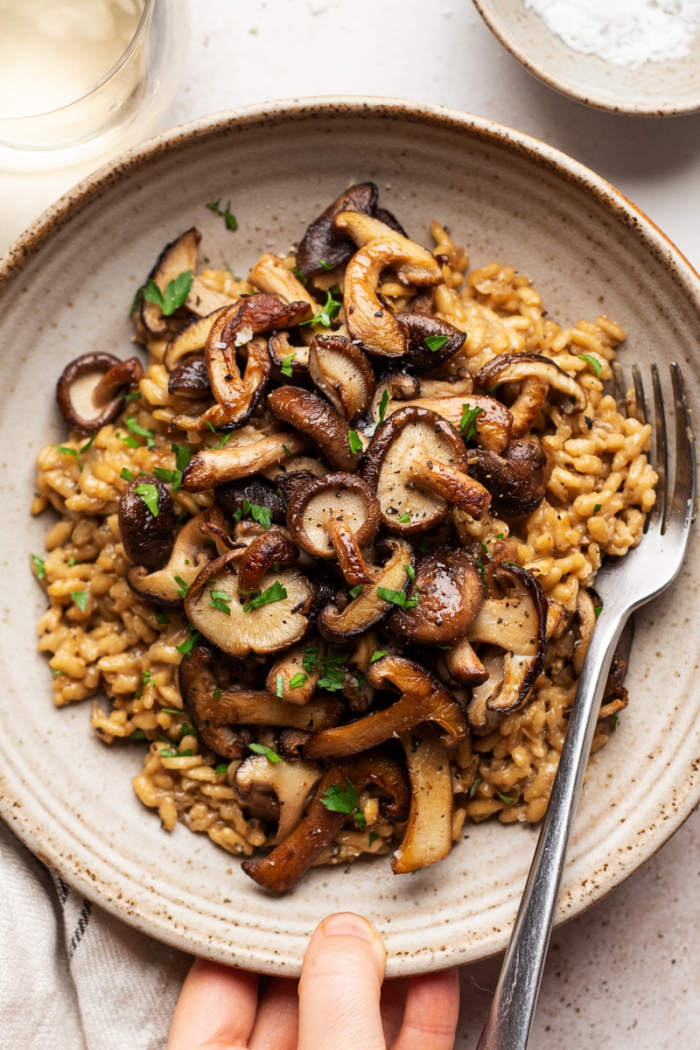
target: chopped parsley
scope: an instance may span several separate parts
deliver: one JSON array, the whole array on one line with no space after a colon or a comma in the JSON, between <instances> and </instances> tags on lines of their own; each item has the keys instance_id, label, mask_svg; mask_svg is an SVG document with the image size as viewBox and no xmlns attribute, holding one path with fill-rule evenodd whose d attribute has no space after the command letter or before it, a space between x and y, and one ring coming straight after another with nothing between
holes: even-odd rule
<instances>
[{"instance_id":1,"label":"chopped parsley","mask_svg":"<svg viewBox=\"0 0 700 1050\"><path fill-rule=\"evenodd\" d=\"M474 440L477 436L477 430L476 421L479 415L483 413L483 409L479 407L470 408L468 404L464 404L462 416L460 422L460 427L464 440Z\"/></svg>"},{"instance_id":2,"label":"chopped parsley","mask_svg":"<svg viewBox=\"0 0 700 1050\"><path fill-rule=\"evenodd\" d=\"M321 677L317 683L319 687L331 692L339 690L343 686L345 678L345 669L343 665L349 660L349 653L330 653L322 657L318 658L318 645L314 644L302 650L303 655L302 664L307 673L311 674L316 667L321 673Z\"/></svg>"},{"instance_id":3,"label":"chopped parsley","mask_svg":"<svg viewBox=\"0 0 700 1050\"><path fill-rule=\"evenodd\" d=\"M72 567L76 565L77 564L77 560L75 557L71 557L67 559L67 563L68 567Z\"/></svg>"},{"instance_id":4,"label":"chopped parsley","mask_svg":"<svg viewBox=\"0 0 700 1050\"><path fill-rule=\"evenodd\" d=\"M300 672L298 672L290 679L289 684L289 688L292 690L299 688L304 685L308 678L307 674Z\"/></svg>"},{"instance_id":5,"label":"chopped parsley","mask_svg":"<svg viewBox=\"0 0 700 1050\"><path fill-rule=\"evenodd\" d=\"M375 650L372 654L370 660L370 664L375 662L381 659L387 655L388 650Z\"/></svg>"},{"instance_id":6,"label":"chopped parsley","mask_svg":"<svg viewBox=\"0 0 700 1050\"><path fill-rule=\"evenodd\" d=\"M82 612L86 611L89 600L89 592L86 588L85 590L73 591L70 592L70 596L72 600Z\"/></svg>"},{"instance_id":7,"label":"chopped parsley","mask_svg":"<svg viewBox=\"0 0 700 1050\"><path fill-rule=\"evenodd\" d=\"M354 455L360 453L363 449L363 444L357 431L350 429L348 432L348 438L351 451Z\"/></svg>"},{"instance_id":8,"label":"chopped parsley","mask_svg":"<svg viewBox=\"0 0 700 1050\"><path fill-rule=\"evenodd\" d=\"M611 721L614 728L618 728L617 727L619 721L619 717L616 713L611 716Z\"/></svg>"},{"instance_id":9,"label":"chopped parsley","mask_svg":"<svg viewBox=\"0 0 700 1050\"><path fill-rule=\"evenodd\" d=\"M155 446L154 436L155 438L155 431L151 429L140 426L134 417L127 417L126 422L126 426L132 433L140 436L146 439L147 448L150 450ZM122 439L126 441L128 439Z\"/></svg>"},{"instance_id":10,"label":"chopped parsley","mask_svg":"<svg viewBox=\"0 0 700 1050\"><path fill-rule=\"evenodd\" d=\"M31 561L33 565L37 578L41 580L46 577L45 560L34 554L30 554Z\"/></svg>"},{"instance_id":11,"label":"chopped parsley","mask_svg":"<svg viewBox=\"0 0 700 1050\"><path fill-rule=\"evenodd\" d=\"M156 620L159 624L163 625L167 625L171 623L170 619L168 617L163 610L157 609L155 613Z\"/></svg>"},{"instance_id":12,"label":"chopped parsley","mask_svg":"<svg viewBox=\"0 0 700 1050\"><path fill-rule=\"evenodd\" d=\"M328 263L323 259L319 259L319 263L322 268L326 271L331 271L335 268L333 265Z\"/></svg>"},{"instance_id":13,"label":"chopped parsley","mask_svg":"<svg viewBox=\"0 0 700 1050\"><path fill-rule=\"evenodd\" d=\"M377 595L384 600L403 608L408 609L413 608L418 605L419 600L417 596L408 599L405 592L381 587L377 587Z\"/></svg>"},{"instance_id":14,"label":"chopped parsley","mask_svg":"<svg viewBox=\"0 0 700 1050\"><path fill-rule=\"evenodd\" d=\"M379 834L375 833L370 833L369 836L369 846L371 847L375 841L376 841L380 838Z\"/></svg>"},{"instance_id":15,"label":"chopped parsley","mask_svg":"<svg viewBox=\"0 0 700 1050\"><path fill-rule=\"evenodd\" d=\"M83 472L83 466L79 461L79 457L91 447L96 438L97 432L90 437L90 439L78 450L73 449L66 446L56 445L51 446L61 454L70 456L75 458L80 472Z\"/></svg>"},{"instance_id":16,"label":"chopped parsley","mask_svg":"<svg viewBox=\"0 0 700 1050\"><path fill-rule=\"evenodd\" d=\"M495 539L500 540L502 540L504 537L504 533L500 533L495 535Z\"/></svg>"},{"instance_id":17,"label":"chopped parsley","mask_svg":"<svg viewBox=\"0 0 700 1050\"><path fill-rule=\"evenodd\" d=\"M275 679L276 685L275 692L277 697L283 698L284 694L284 678L282 674L277 674Z\"/></svg>"},{"instance_id":18,"label":"chopped parsley","mask_svg":"<svg viewBox=\"0 0 700 1050\"><path fill-rule=\"evenodd\" d=\"M120 477L124 480L128 482L134 480L135 475L131 471L126 468L122 468L120 473Z\"/></svg>"},{"instance_id":19,"label":"chopped parsley","mask_svg":"<svg viewBox=\"0 0 700 1050\"><path fill-rule=\"evenodd\" d=\"M265 745L257 743L250 743L248 746L250 750L257 754L263 755L272 763L279 763L281 759L280 755L273 749Z\"/></svg>"},{"instance_id":20,"label":"chopped parsley","mask_svg":"<svg viewBox=\"0 0 700 1050\"><path fill-rule=\"evenodd\" d=\"M282 447L286 455L289 457L292 455L291 452L285 444L283 444Z\"/></svg>"},{"instance_id":21,"label":"chopped parsley","mask_svg":"<svg viewBox=\"0 0 700 1050\"><path fill-rule=\"evenodd\" d=\"M231 599L229 595L224 591L211 589L210 594L210 601L209 606L222 612L230 617L231 613L230 607Z\"/></svg>"},{"instance_id":22,"label":"chopped parsley","mask_svg":"<svg viewBox=\"0 0 700 1050\"><path fill-rule=\"evenodd\" d=\"M362 830L366 825L365 815L358 810L359 798L357 790L347 777L345 789L340 784L332 784L321 798L322 803L329 811L354 815L356 826Z\"/></svg>"},{"instance_id":23,"label":"chopped parsley","mask_svg":"<svg viewBox=\"0 0 700 1050\"><path fill-rule=\"evenodd\" d=\"M152 483L142 482L135 487L135 492L146 506L153 517L156 518L159 516L159 495L157 487Z\"/></svg>"},{"instance_id":24,"label":"chopped parsley","mask_svg":"<svg viewBox=\"0 0 700 1050\"><path fill-rule=\"evenodd\" d=\"M410 524L412 519L411 520L411 516L408 512L404 512L398 517L397 522L400 524Z\"/></svg>"},{"instance_id":25,"label":"chopped parsley","mask_svg":"<svg viewBox=\"0 0 700 1050\"><path fill-rule=\"evenodd\" d=\"M247 500L244 499L243 506L234 512L232 516L236 522L240 522L243 516L251 516L255 522L261 524L266 531L271 527L273 513L272 509L262 505L252 504Z\"/></svg>"},{"instance_id":26,"label":"chopped parsley","mask_svg":"<svg viewBox=\"0 0 700 1050\"><path fill-rule=\"evenodd\" d=\"M189 657L200 636L200 632L190 623L188 627L189 633L189 637L180 645L176 647L177 651L181 652L184 657Z\"/></svg>"},{"instance_id":27,"label":"chopped parsley","mask_svg":"<svg viewBox=\"0 0 700 1050\"><path fill-rule=\"evenodd\" d=\"M192 457L192 453L188 446L179 445L174 443L171 446L171 451L175 454L176 460L176 468L178 472L183 472L189 463Z\"/></svg>"},{"instance_id":28,"label":"chopped parsley","mask_svg":"<svg viewBox=\"0 0 700 1050\"><path fill-rule=\"evenodd\" d=\"M468 798L473 798L482 782L482 777L477 777L471 786L468 793Z\"/></svg>"},{"instance_id":29,"label":"chopped parsley","mask_svg":"<svg viewBox=\"0 0 700 1050\"><path fill-rule=\"evenodd\" d=\"M219 763L215 768L215 774L220 775L225 774L228 770L228 763Z\"/></svg>"},{"instance_id":30,"label":"chopped parsley","mask_svg":"<svg viewBox=\"0 0 700 1050\"><path fill-rule=\"evenodd\" d=\"M428 552L429 546L427 538L423 537L419 544L419 551L424 554Z\"/></svg>"},{"instance_id":31,"label":"chopped parsley","mask_svg":"<svg viewBox=\"0 0 700 1050\"><path fill-rule=\"evenodd\" d=\"M287 598L287 590L276 580L271 586L243 606L243 612L248 613L255 609Z\"/></svg>"},{"instance_id":32,"label":"chopped parsley","mask_svg":"<svg viewBox=\"0 0 700 1050\"><path fill-rule=\"evenodd\" d=\"M292 268L292 272L303 285L306 285L308 282L308 277L296 266Z\"/></svg>"},{"instance_id":33,"label":"chopped parsley","mask_svg":"<svg viewBox=\"0 0 700 1050\"><path fill-rule=\"evenodd\" d=\"M593 516L597 515L600 510L601 510L602 506L601 504L595 504L593 512Z\"/></svg>"},{"instance_id":34,"label":"chopped parsley","mask_svg":"<svg viewBox=\"0 0 700 1050\"><path fill-rule=\"evenodd\" d=\"M217 450L223 448L234 432L230 431L227 433L222 434L218 445L210 446L213 450ZM213 433L218 436L218 432L209 420L205 420L207 428Z\"/></svg>"},{"instance_id":35,"label":"chopped parsley","mask_svg":"<svg viewBox=\"0 0 700 1050\"><path fill-rule=\"evenodd\" d=\"M213 691L213 698L217 700L220 699L221 695L221 689L217 687Z\"/></svg>"},{"instance_id":36,"label":"chopped parsley","mask_svg":"<svg viewBox=\"0 0 700 1050\"><path fill-rule=\"evenodd\" d=\"M138 448L140 447L139 443L133 436L129 435L122 437L120 433L117 432L116 436L120 438L125 445L132 448Z\"/></svg>"},{"instance_id":37,"label":"chopped parsley","mask_svg":"<svg viewBox=\"0 0 700 1050\"><path fill-rule=\"evenodd\" d=\"M594 606L594 610L596 618L597 619L600 615L602 611L602 606L598 605L599 606Z\"/></svg>"},{"instance_id":38,"label":"chopped parsley","mask_svg":"<svg viewBox=\"0 0 700 1050\"><path fill-rule=\"evenodd\" d=\"M284 357L280 370L282 374L288 377L292 377L293 371L292 364L296 357L296 353L293 352Z\"/></svg>"},{"instance_id":39,"label":"chopped parsley","mask_svg":"<svg viewBox=\"0 0 700 1050\"><path fill-rule=\"evenodd\" d=\"M380 401L379 406L379 420L380 424L384 422L387 407L390 399L389 394L388 388L385 388Z\"/></svg>"},{"instance_id":40,"label":"chopped parsley","mask_svg":"<svg viewBox=\"0 0 700 1050\"><path fill-rule=\"evenodd\" d=\"M363 585L356 585L355 587L351 588L349 592L349 596L353 599L359 596L363 591Z\"/></svg>"},{"instance_id":41,"label":"chopped parsley","mask_svg":"<svg viewBox=\"0 0 700 1050\"><path fill-rule=\"evenodd\" d=\"M180 715L184 714L184 710L180 709L167 707L162 707L161 711L169 714Z\"/></svg>"},{"instance_id":42,"label":"chopped parsley","mask_svg":"<svg viewBox=\"0 0 700 1050\"><path fill-rule=\"evenodd\" d=\"M193 749L187 749L183 751L175 751L167 749L161 749L160 754L161 758L170 758L189 757L193 755Z\"/></svg>"},{"instance_id":43,"label":"chopped parsley","mask_svg":"<svg viewBox=\"0 0 700 1050\"><path fill-rule=\"evenodd\" d=\"M127 401L134 400L138 400L142 398L142 394L139 392L135 392L124 395L123 400Z\"/></svg>"},{"instance_id":44,"label":"chopped parsley","mask_svg":"<svg viewBox=\"0 0 700 1050\"><path fill-rule=\"evenodd\" d=\"M317 311L311 319L300 323L303 325L320 324L325 327L329 328L341 309L342 303L333 298L333 292L339 290L336 288L332 288L327 293L326 301L319 311Z\"/></svg>"},{"instance_id":45,"label":"chopped parsley","mask_svg":"<svg viewBox=\"0 0 700 1050\"><path fill-rule=\"evenodd\" d=\"M499 789L494 788L495 793L501 801L505 804L510 804L514 802L514 798L506 795L498 790Z\"/></svg>"},{"instance_id":46,"label":"chopped parsley","mask_svg":"<svg viewBox=\"0 0 700 1050\"><path fill-rule=\"evenodd\" d=\"M238 228L238 223L235 216L231 213L230 208L231 200L229 200L224 211L220 207L221 197L215 202L206 203L206 207L211 210L216 214L223 217L225 221L226 228L231 231L235 232Z\"/></svg>"},{"instance_id":47,"label":"chopped parsley","mask_svg":"<svg viewBox=\"0 0 700 1050\"><path fill-rule=\"evenodd\" d=\"M282 492L281 488L277 487L276 491L283 504L285 510L289 509L288 508L288 504L283 492Z\"/></svg>"},{"instance_id":48,"label":"chopped parsley","mask_svg":"<svg viewBox=\"0 0 700 1050\"><path fill-rule=\"evenodd\" d=\"M135 742L140 741L146 739L146 735L142 729L136 728L130 735L129 733L128 739Z\"/></svg>"},{"instance_id":49,"label":"chopped parsley","mask_svg":"<svg viewBox=\"0 0 700 1050\"><path fill-rule=\"evenodd\" d=\"M407 573L409 579L411 583L415 583L416 575L413 566L407 564L403 566Z\"/></svg>"},{"instance_id":50,"label":"chopped parsley","mask_svg":"<svg viewBox=\"0 0 700 1050\"><path fill-rule=\"evenodd\" d=\"M181 273L173 280L168 283L163 294L154 280L149 279L143 290L143 295L146 300L159 306L164 316L171 316L186 300L192 287L193 279L192 269Z\"/></svg>"},{"instance_id":51,"label":"chopped parsley","mask_svg":"<svg viewBox=\"0 0 700 1050\"><path fill-rule=\"evenodd\" d=\"M602 370L602 363L595 357L591 355L585 354L583 355L578 355L579 359L588 364L594 372L597 378L600 378Z\"/></svg>"},{"instance_id":52,"label":"chopped parsley","mask_svg":"<svg viewBox=\"0 0 700 1050\"><path fill-rule=\"evenodd\" d=\"M481 579L482 585L485 585L485 567L481 558L476 559L477 569L479 573Z\"/></svg>"},{"instance_id":53,"label":"chopped parsley","mask_svg":"<svg viewBox=\"0 0 700 1050\"><path fill-rule=\"evenodd\" d=\"M449 341L449 336L428 336L423 339L425 344L431 352L436 352L443 348Z\"/></svg>"},{"instance_id":54,"label":"chopped parsley","mask_svg":"<svg viewBox=\"0 0 700 1050\"><path fill-rule=\"evenodd\" d=\"M173 577L177 585L178 583L178 595L180 599L184 600L187 596L189 589L189 585L177 574Z\"/></svg>"},{"instance_id":55,"label":"chopped parsley","mask_svg":"<svg viewBox=\"0 0 700 1050\"><path fill-rule=\"evenodd\" d=\"M173 491L177 491L180 486L182 478L182 472L179 470L171 470L157 467L153 469L153 474L161 481L172 484Z\"/></svg>"}]
</instances>

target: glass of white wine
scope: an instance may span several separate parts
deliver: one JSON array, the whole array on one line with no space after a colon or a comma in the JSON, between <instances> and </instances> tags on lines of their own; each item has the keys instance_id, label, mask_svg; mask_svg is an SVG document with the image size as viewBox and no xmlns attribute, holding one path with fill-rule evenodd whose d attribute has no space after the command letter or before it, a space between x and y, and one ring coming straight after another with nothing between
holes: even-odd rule
<instances>
[{"instance_id":1,"label":"glass of white wine","mask_svg":"<svg viewBox=\"0 0 700 1050\"><path fill-rule=\"evenodd\" d=\"M182 72L186 55L188 15L187 0L0 0L0 172L56 171L106 159L148 135L172 99Z\"/></svg>"}]
</instances>

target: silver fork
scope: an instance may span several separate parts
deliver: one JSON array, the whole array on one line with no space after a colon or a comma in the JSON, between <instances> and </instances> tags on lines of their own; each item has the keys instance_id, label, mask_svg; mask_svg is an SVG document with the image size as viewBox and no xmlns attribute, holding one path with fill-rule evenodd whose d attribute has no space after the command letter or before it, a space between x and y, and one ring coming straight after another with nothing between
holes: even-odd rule
<instances>
[{"instance_id":1,"label":"silver fork","mask_svg":"<svg viewBox=\"0 0 700 1050\"><path fill-rule=\"evenodd\" d=\"M526 1050L543 972L565 860L594 732L615 646L631 613L666 589L677 575L683 561L694 510L695 486L695 448L683 379L678 365L670 364L676 435L674 490L670 494L664 403L658 367L652 364L655 435L654 468L659 476L656 504L649 515L642 541L623 558L610 558L602 565L595 586L604 604L585 659L547 812L493 999L476 1050ZM645 422L646 406L640 371L635 364L633 371L635 397L630 412ZM621 386L621 373L616 373L616 386Z\"/></svg>"}]
</instances>

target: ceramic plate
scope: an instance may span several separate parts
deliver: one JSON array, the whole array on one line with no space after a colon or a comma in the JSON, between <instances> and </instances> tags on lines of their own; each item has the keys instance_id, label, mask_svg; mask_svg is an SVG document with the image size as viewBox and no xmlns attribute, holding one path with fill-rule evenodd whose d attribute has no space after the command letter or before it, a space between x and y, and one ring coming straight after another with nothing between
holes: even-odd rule
<instances>
[{"instance_id":1,"label":"ceramic plate","mask_svg":"<svg viewBox=\"0 0 700 1050\"><path fill-rule=\"evenodd\" d=\"M501 42L522 65L546 84L573 99L604 110L640 115L657 116L694 112L700 108L700 34L692 41L687 56L645 64L638 68L614 64L595 55L584 54L571 49L554 33L534 10L525 8L525 0L474 0L475 5L489 27Z\"/></svg>"},{"instance_id":2,"label":"ceramic plate","mask_svg":"<svg viewBox=\"0 0 700 1050\"><path fill-rule=\"evenodd\" d=\"M317 922L334 909L356 908L375 922L386 939L391 975L415 973L484 957L504 948L536 840L537 830L491 822L471 827L446 861L411 876L393 877L387 860L313 870L290 896L273 900L241 873L237 860L180 824L168 835L132 793L130 779L141 767L138 747L104 747L89 729L89 703L54 710L46 659L36 653L35 623L45 603L29 572L29 551L41 551L48 521L29 519L36 452L65 435L52 392L65 363L87 350L131 354L128 312L134 293L163 245L195 222L202 230L208 258L242 273L265 249L284 253L310 220L352 180L372 179L413 236L428 243L430 218L445 221L477 266L498 258L533 277L553 316L569 323L604 312L623 323L629 333L622 361L681 361L693 398L700 389L700 278L649 220L608 184L574 161L526 136L466 114L390 101L350 99L283 103L209 118L161 136L94 175L59 202L14 247L2 265L0 281L0 442L5 476L0 717L0 791L2 814L23 841L71 885L127 922L182 949L270 973L298 974L306 940ZM699 571L697 549L692 550L674 589L641 613L628 683L632 701L610 743L595 759L584 792L564 880L557 921L576 915L627 877L675 831L700 800L700 695L696 687L699 638L694 612ZM231 202L241 227L234 235L203 205L220 197Z\"/></svg>"}]
</instances>

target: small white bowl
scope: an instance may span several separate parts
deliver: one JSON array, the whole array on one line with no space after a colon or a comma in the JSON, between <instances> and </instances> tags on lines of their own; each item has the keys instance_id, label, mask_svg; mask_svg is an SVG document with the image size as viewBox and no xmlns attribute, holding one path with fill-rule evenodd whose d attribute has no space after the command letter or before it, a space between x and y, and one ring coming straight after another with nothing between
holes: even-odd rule
<instances>
[{"instance_id":1,"label":"small white bowl","mask_svg":"<svg viewBox=\"0 0 700 1050\"><path fill-rule=\"evenodd\" d=\"M569 97L594 107L614 112L651 116L675 115L697 111L700 107L700 34L693 40L688 56L643 65L635 68L614 64L599 57L574 51L549 29L545 22L535 11L526 9L524 0L474 0L475 5L489 27L500 41L525 68L549 86Z\"/></svg>"}]
</instances>

